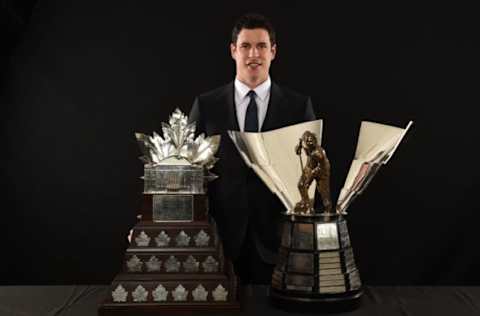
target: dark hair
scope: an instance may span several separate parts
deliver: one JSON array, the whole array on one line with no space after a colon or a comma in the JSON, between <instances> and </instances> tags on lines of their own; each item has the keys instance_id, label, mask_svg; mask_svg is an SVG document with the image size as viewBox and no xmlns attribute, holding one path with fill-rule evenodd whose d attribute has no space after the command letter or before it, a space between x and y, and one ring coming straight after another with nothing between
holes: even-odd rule
<instances>
[{"instance_id":1,"label":"dark hair","mask_svg":"<svg viewBox=\"0 0 480 316\"><path fill-rule=\"evenodd\" d=\"M273 26L270 22L265 16L255 13L249 13L240 17L236 22L233 27L231 40L234 44L237 42L238 36L242 29L254 29L259 28L264 29L268 32L270 40L272 47L276 42L276 35Z\"/></svg>"}]
</instances>

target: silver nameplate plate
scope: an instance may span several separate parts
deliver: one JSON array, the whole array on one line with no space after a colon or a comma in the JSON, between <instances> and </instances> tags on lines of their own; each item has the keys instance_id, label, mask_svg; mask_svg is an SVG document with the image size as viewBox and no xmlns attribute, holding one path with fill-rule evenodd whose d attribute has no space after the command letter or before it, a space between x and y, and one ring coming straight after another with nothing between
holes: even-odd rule
<instances>
[{"instance_id":1,"label":"silver nameplate plate","mask_svg":"<svg viewBox=\"0 0 480 316\"><path fill-rule=\"evenodd\" d=\"M341 269L341 264L339 263L322 263L322 261L319 265L319 269Z\"/></svg>"},{"instance_id":2,"label":"silver nameplate plate","mask_svg":"<svg viewBox=\"0 0 480 316\"><path fill-rule=\"evenodd\" d=\"M340 286L345 287L345 279L343 278L341 279L335 280L331 280L320 282L320 287Z\"/></svg>"},{"instance_id":3,"label":"silver nameplate plate","mask_svg":"<svg viewBox=\"0 0 480 316\"><path fill-rule=\"evenodd\" d=\"M282 234L281 245L285 247L290 247L291 239L291 224L288 222L284 222L283 225L283 230Z\"/></svg>"},{"instance_id":4,"label":"silver nameplate plate","mask_svg":"<svg viewBox=\"0 0 480 316\"><path fill-rule=\"evenodd\" d=\"M313 274L314 266L314 259L313 254L307 253L295 253L291 252L289 257L288 264L288 271L291 272L306 273Z\"/></svg>"},{"instance_id":5,"label":"silver nameplate plate","mask_svg":"<svg viewBox=\"0 0 480 316\"><path fill-rule=\"evenodd\" d=\"M314 225L309 223L296 223L294 225L293 238L292 247L296 249L312 250L314 246Z\"/></svg>"},{"instance_id":6,"label":"silver nameplate plate","mask_svg":"<svg viewBox=\"0 0 480 316\"><path fill-rule=\"evenodd\" d=\"M346 290L345 286L336 286L324 287L320 286L319 289L319 293L339 293L345 292Z\"/></svg>"},{"instance_id":7,"label":"silver nameplate plate","mask_svg":"<svg viewBox=\"0 0 480 316\"><path fill-rule=\"evenodd\" d=\"M319 271L319 275L322 276L326 276L342 274L342 269L322 269L320 270Z\"/></svg>"},{"instance_id":8,"label":"silver nameplate plate","mask_svg":"<svg viewBox=\"0 0 480 316\"><path fill-rule=\"evenodd\" d=\"M339 231L342 247L348 247L351 245L349 235L347 226L346 221L340 221L338 227L339 225Z\"/></svg>"},{"instance_id":9,"label":"silver nameplate plate","mask_svg":"<svg viewBox=\"0 0 480 316\"><path fill-rule=\"evenodd\" d=\"M349 280L351 289L359 289L361 286L361 282L358 270L353 270L355 271L352 271L349 277Z\"/></svg>"},{"instance_id":10,"label":"silver nameplate plate","mask_svg":"<svg viewBox=\"0 0 480 316\"><path fill-rule=\"evenodd\" d=\"M341 260L340 261L340 256L336 256L338 257L333 257L321 258L320 256L319 261L319 263L320 265L325 264L334 264L332 263L340 264Z\"/></svg>"},{"instance_id":11,"label":"silver nameplate plate","mask_svg":"<svg viewBox=\"0 0 480 316\"><path fill-rule=\"evenodd\" d=\"M322 223L320 224L316 224L317 232L317 250L326 250L339 249L339 244L337 227L336 223Z\"/></svg>"},{"instance_id":12,"label":"silver nameplate plate","mask_svg":"<svg viewBox=\"0 0 480 316\"><path fill-rule=\"evenodd\" d=\"M319 281L320 283L328 281L332 281L336 280L337 281L339 280L344 281L345 279L345 275L343 274L336 274L332 275L320 275L319 277Z\"/></svg>"},{"instance_id":13,"label":"silver nameplate plate","mask_svg":"<svg viewBox=\"0 0 480 316\"><path fill-rule=\"evenodd\" d=\"M193 195L179 195L155 194L152 199L153 207L152 205L153 212L152 217L154 222L179 221L193 221Z\"/></svg>"},{"instance_id":14,"label":"silver nameplate plate","mask_svg":"<svg viewBox=\"0 0 480 316\"><path fill-rule=\"evenodd\" d=\"M156 165L158 166L144 168L144 193L150 194L159 193L176 193L197 194L201 194L205 193L204 186L204 173L203 168L199 168L194 166L174 165Z\"/></svg>"},{"instance_id":15,"label":"silver nameplate plate","mask_svg":"<svg viewBox=\"0 0 480 316\"><path fill-rule=\"evenodd\" d=\"M299 275L293 274L288 274L285 279L286 287L289 290L297 290L308 291L312 291L313 285L313 278L310 276Z\"/></svg>"},{"instance_id":16,"label":"silver nameplate plate","mask_svg":"<svg viewBox=\"0 0 480 316\"><path fill-rule=\"evenodd\" d=\"M340 259L340 255L338 251L329 251L327 252L323 252L319 253L319 257L322 262L324 260L322 259L333 258L338 258L339 261Z\"/></svg>"}]
</instances>

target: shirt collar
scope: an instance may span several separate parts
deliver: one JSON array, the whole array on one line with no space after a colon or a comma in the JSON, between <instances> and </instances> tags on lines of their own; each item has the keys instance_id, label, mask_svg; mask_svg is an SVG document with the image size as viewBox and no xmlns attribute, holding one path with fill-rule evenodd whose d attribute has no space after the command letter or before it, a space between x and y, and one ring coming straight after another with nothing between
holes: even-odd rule
<instances>
[{"instance_id":1,"label":"shirt collar","mask_svg":"<svg viewBox=\"0 0 480 316\"><path fill-rule=\"evenodd\" d=\"M269 75L267 79L268 80L266 80L255 88L256 89L253 89L258 97L263 101L265 101L269 93L271 85L271 80ZM245 84L236 78L234 82L235 88L237 92L241 99L245 98L248 93L251 89Z\"/></svg>"}]
</instances>

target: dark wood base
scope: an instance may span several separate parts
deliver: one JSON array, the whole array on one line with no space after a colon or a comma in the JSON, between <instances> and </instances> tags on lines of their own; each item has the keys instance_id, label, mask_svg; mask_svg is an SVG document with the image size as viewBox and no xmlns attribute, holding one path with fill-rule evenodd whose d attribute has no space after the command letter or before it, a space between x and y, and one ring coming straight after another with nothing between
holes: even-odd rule
<instances>
[{"instance_id":1,"label":"dark wood base","mask_svg":"<svg viewBox=\"0 0 480 316\"><path fill-rule=\"evenodd\" d=\"M126 252L122 271L113 280L107 297L98 309L98 315L150 315L181 314L221 312L226 313L240 310L239 296L237 282L232 263L223 256L223 249L214 224L210 221L196 221L183 223L156 223L149 221L140 221L133 229L132 242ZM168 234L169 238L166 245L159 245L154 240L161 232ZM201 231L211 237L202 245L197 244L195 237ZM193 292L201 287L208 294L206 301L194 297ZM181 300L176 300L173 293L180 287L188 294ZM180 233L190 236L186 245L178 244L176 240ZM154 270L146 264L153 258L157 259L157 265ZM168 271L166 262L172 258L176 260L169 265L177 269ZM163 293L164 297L159 298L157 290ZM141 241L148 240L142 245L137 239ZM190 265L187 270L187 260Z\"/></svg>"},{"instance_id":2,"label":"dark wood base","mask_svg":"<svg viewBox=\"0 0 480 316\"><path fill-rule=\"evenodd\" d=\"M269 298L272 305L278 308L286 311L299 313L300 312L325 312L329 313L344 312L355 310L360 306L363 293L362 289L345 293L325 295L316 295L300 294L292 292L280 291L270 288L269 294Z\"/></svg>"}]
</instances>

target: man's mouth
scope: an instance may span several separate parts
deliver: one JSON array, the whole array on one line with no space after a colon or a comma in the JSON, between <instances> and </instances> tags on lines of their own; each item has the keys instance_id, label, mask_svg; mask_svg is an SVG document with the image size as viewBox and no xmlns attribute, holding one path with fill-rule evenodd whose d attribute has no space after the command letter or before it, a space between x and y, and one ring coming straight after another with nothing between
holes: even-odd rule
<instances>
[{"instance_id":1,"label":"man's mouth","mask_svg":"<svg viewBox=\"0 0 480 316\"><path fill-rule=\"evenodd\" d=\"M249 62L251 63L247 63L247 66L251 68L256 68L262 65L260 64L262 63L254 62Z\"/></svg>"}]
</instances>

